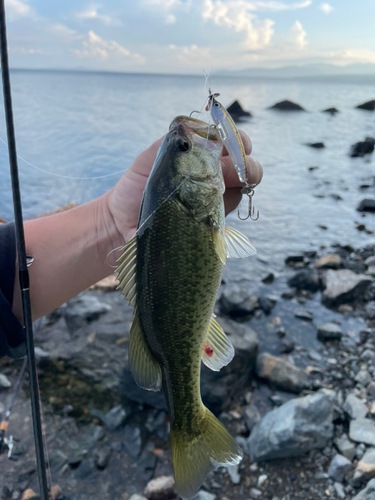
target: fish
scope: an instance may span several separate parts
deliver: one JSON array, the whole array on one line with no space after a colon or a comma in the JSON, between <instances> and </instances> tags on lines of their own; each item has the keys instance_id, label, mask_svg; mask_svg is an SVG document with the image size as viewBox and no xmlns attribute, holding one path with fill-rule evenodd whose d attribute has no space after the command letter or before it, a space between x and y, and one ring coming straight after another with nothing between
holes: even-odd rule
<instances>
[{"instance_id":1,"label":"fish","mask_svg":"<svg viewBox=\"0 0 375 500\"><path fill-rule=\"evenodd\" d=\"M220 135L221 139L227 150L238 176L239 180L247 185L247 178L248 176L245 151L239 132L233 120L223 105L215 99L221 94L215 93L214 95L209 88L208 104L205 111L209 111L213 121Z\"/></svg>"},{"instance_id":2,"label":"fish","mask_svg":"<svg viewBox=\"0 0 375 500\"><path fill-rule=\"evenodd\" d=\"M122 249L117 270L118 287L134 309L134 319L131 327L128 353L130 370L136 383L143 388L154 392L163 388L170 417L172 460L177 491L185 499L193 497L209 472L218 467L238 464L242 458L242 450L224 427L202 402L200 391L201 360L211 369L217 371L230 362L234 354L234 348L213 315L216 298L227 257L245 257L257 252L246 237L232 228L226 228L223 196L225 189L221 166L222 143L216 129L204 122L190 117L178 116L172 122L159 150L144 191L136 234Z\"/></svg>"}]
</instances>

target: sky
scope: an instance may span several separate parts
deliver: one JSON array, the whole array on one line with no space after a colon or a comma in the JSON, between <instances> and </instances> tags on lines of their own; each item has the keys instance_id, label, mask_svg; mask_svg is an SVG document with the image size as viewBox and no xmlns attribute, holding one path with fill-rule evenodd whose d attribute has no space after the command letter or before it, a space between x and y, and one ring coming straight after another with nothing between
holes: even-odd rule
<instances>
[{"instance_id":1,"label":"sky","mask_svg":"<svg viewBox=\"0 0 375 500\"><path fill-rule=\"evenodd\" d=\"M375 0L332 0L328 3L310 0L110 0L100 2L81 0L5 0L7 19L10 64L12 68L80 69L104 71L202 74L202 70L236 70L254 67L272 68L315 63L323 63L345 66L357 63L375 63Z\"/></svg>"}]
</instances>

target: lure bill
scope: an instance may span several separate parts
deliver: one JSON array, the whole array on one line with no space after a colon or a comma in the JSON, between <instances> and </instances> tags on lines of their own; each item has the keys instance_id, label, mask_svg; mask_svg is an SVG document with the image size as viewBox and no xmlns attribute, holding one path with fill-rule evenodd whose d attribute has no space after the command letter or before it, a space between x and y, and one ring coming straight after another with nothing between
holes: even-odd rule
<instances>
[{"instance_id":1,"label":"lure bill","mask_svg":"<svg viewBox=\"0 0 375 500\"><path fill-rule=\"evenodd\" d=\"M222 141L228 152L238 176L239 180L245 184L247 184L247 177L248 173L247 168L245 150L239 133L233 120L225 108L216 99L220 94L212 94L210 89L209 93L208 104L205 110L210 112L213 121L220 135Z\"/></svg>"},{"instance_id":2,"label":"lure bill","mask_svg":"<svg viewBox=\"0 0 375 500\"><path fill-rule=\"evenodd\" d=\"M200 388L201 361L214 371L218 371L230 362L234 354L233 346L214 317L213 311L226 259L246 257L256 253L248 239L236 230L225 227L225 220L223 196L225 190L220 161L223 146L216 129L201 121L180 115L172 123L156 159L144 192L136 235L123 247L117 270L120 291L134 308L134 320L130 331L129 352L129 366L136 383L144 389L158 391L163 387L171 422L172 459L177 490L184 499L193 497L210 471L218 467L238 464L242 458L241 449L219 421L202 403Z\"/></svg>"}]
</instances>

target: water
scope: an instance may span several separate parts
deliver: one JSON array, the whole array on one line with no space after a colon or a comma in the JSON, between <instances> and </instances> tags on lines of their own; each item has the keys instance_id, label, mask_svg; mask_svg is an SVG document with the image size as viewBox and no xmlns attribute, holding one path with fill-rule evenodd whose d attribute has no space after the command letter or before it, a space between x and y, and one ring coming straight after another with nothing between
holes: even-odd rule
<instances>
[{"instance_id":1,"label":"water","mask_svg":"<svg viewBox=\"0 0 375 500\"><path fill-rule=\"evenodd\" d=\"M236 98L254 117L241 126L253 140L253 154L264 166L264 179L256 191L254 201L261 214L259 221L239 221L235 213L229 216L228 223L247 234L257 248L259 257L277 267L288 253L339 242L359 247L374 240L374 236L356 230L355 222L363 222L369 230L375 230L375 215L367 213L364 218L354 209L362 198L375 196L375 188L360 190L358 186L375 175L374 156L352 159L347 155L350 145L369 136L375 136L375 113L354 109L355 105L374 98L373 85L369 82L273 80L260 79L251 81L245 78L215 77L210 80L213 90L221 93L220 101L227 106ZM203 77L158 75L138 75L35 71L13 71L11 75L18 154L30 163L53 174L82 178L107 175L126 169L140 152L168 130L169 124L177 114L187 114L203 106L206 95ZM20 160L19 164L24 214L27 219L71 202L83 203L104 193L116 183L121 174L95 180L68 179L40 172ZM0 142L0 215L7 220L13 220L7 149ZM264 273L265 264L256 259L247 259L240 264L230 263L227 269L231 280L238 281ZM287 98L301 104L309 112L285 114L265 109L276 102ZM323 141L327 148L319 150L308 147L304 143ZM333 105L341 112L333 117L320 111ZM4 113L1 109L0 137L6 140ZM329 194L339 194L343 199L337 202ZM319 166L318 170L308 171L309 166ZM328 226L326 231L318 225Z\"/></svg>"}]
</instances>

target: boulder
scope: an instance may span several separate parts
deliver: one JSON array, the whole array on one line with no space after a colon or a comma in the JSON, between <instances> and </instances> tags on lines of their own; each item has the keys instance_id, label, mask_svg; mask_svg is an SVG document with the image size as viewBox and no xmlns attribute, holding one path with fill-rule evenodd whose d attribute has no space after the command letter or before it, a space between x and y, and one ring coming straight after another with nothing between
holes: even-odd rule
<instances>
[{"instance_id":1,"label":"boulder","mask_svg":"<svg viewBox=\"0 0 375 500\"><path fill-rule=\"evenodd\" d=\"M366 110L373 111L375 110L375 100L371 100L369 101L368 101L356 106L357 109L362 109Z\"/></svg>"},{"instance_id":2,"label":"boulder","mask_svg":"<svg viewBox=\"0 0 375 500\"><path fill-rule=\"evenodd\" d=\"M357 211L364 212L375 212L375 199L367 198L368 199L363 199L358 205L356 209Z\"/></svg>"},{"instance_id":3,"label":"boulder","mask_svg":"<svg viewBox=\"0 0 375 500\"><path fill-rule=\"evenodd\" d=\"M351 419L365 418L368 412L368 408L363 402L363 401L358 398L353 394L349 394L347 397L343 406L344 411L349 417Z\"/></svg>"},{"instance_id":4,"label":"boulder","mask_svg":"<svg viewBox=\"0 0 375 500\"><path fill-rule=\"evenodd\" d=\"M332 108L328 108L322 111L323 112L328 113L332 115L336 115L334 114L339 113L339 109L338 111L335 107L330 107Z\"/></svg>"},{"instance_id":5,"label":"boulder","mask_svg":"<svg viewBox=\"0 0 375 500\"><path fill-rule=\"evenodd\" d=\"M326 254L321 257L316 261L315 266L318 269L336 269L340 267L341 265L341 259L339 255L333 254Z\"/></svg>"},{"instance_id":6,"label":"boulder","mask_svg":"<svg viewBox=\"0 0 375 500\"><path fill-rule=\"evenodd\" d=\"M317 334L317 338L322 342L333 340L340 340L343 334L342 330L337 324L333 323L327 323L318 327Z\"/></svg>"},{"instance_id":7,"label":"boulder","mask_svg":"<svg viewBox=\"0 0 375 500\"><path fill-rule=\"evenodd\" d=\"M261 417L257 408L255 405L250 404L250 405L245 406L242 413L242 417L248 430L251 432L251 431L256 424L260 421Z\"/></svg>"},{"instance_id":8,"label":"boulder","mask_svg":"<svg viewBox=\"0 0 375 500\"><path fill-rule=\"evenodd\" d=\"M349 152L350 157L363 157L368 154L371 154L374 150L375 143L375 139L371 138L372 137L368 137L364 140L366 141L361 141L356 143L351 146L350 153Z\"/></svg>"},{"instance_id":9,"label":"boulder","mask_svg":"<svg viewBox=\"0 0 375 500\"><path fill-rule=\"evenodd\" d=\"M252 116L250 112L243 110L243 109L237 100L235 100L227 109L228 113L231 115L232 119L236 122L240 121L245 118L249 118Z\"/></svg>"},{"instance_id":10,"label":"boulder","mask_svg":"<svg viewBox=\"0 0 375 500\"><path fill-rule=\"evenodd\" d=\"M366 444L368 445L375 446L375 423L369 419L363 418L357 418L359 419L351 420L350 425L349 436L353 441Z\"/></svg>"},{"instance_id":11,"label":"boulder","mask_svg":"<svg viewBox=\"0 0 375 500\"><path fill-rule=\"evenodd\" d=\"M260 307L259 306L257 297L249 294L247 290L236 285L232 286L226 287L220 297L219 301L220 311L224 314L234 316L244 316L252 314L256 308Z\"/></svg>"},{"instance_id":12,"label":"boulder","mask_svg":"<svg viewBox=\"0 0 375 500\"><path fill-rule=\"evenodd\" d=\"M318 272L314 270L306 269L307 270L302 270L298 272L287 280L288 286L295 288L299 290L308 290L314 292L318 291L320 287L320 281L319 277Z\"/></svg>"},{"instance_id":13,"label":"boulder","mask_svg":"<svg viewBox=\"0 0 375 500\"><path fill-rule=\"evenodd\" d=\"M248 440L248 450L252 461L258 462L273 459L300 456L313 449L323 449L333 436L333 426L332 421L334 404L332 394L318 393L299 398L293 399L266 414L258 424L254 427Z\"/></svg>"},{"instance_id":14,"label":"boulder","mask_svg":"<svg viewBox=\"0 0 375 500\"><path fill-rule=\"evenodd\" d=\"M355 299L363 293L372 282L372 279L365 275L357 274L347 269L344 269L335 271L333 270L328 270L323 277L323 282L325 286L322 296L322 303L327 306L331 307L346 303Z\"/></svg>"},{"instance_id":15,"label":"boulder","mask_svg":"<svg viewBox=\"0 0 375 500\"><path fill-rule=\"evenodd\" d=\"M367 449L364 455L358 463L356 468L351 482L354 487L358 487L369 480L375 477L375 448L373 447L368 449Z\"/></svg>"},{"instance_id":16,"label":"boulder","mask_svg":"<svg viewBox=\"0 0 375 500\"><path fill-rule=\"evenodd\" d=\"M310 386L310 383L308 377L305 372L295 366L284 359L276 357L268 353L264 353L257 357L256 370L256 374L261 378L265 379L281 388L289 391L298 393Z\"/></svg>"},{"instance_id":17,"label":"boulder","mask_svg":"<svg viewBox=\"0 0 375 500\"><path fill-rule=\"evenodd\" d=\"M314 143L307 143L307 145L313 148L318 149L325 148L325 144L322 142L318 142Z\"/></svg>"},{"instance_id":18,"label":"boulder","mask_svg":"<svg viewBox=\"0 0 375 500\"><path fill-rule=\"evenodd\" d=\"M284 101L279 102L268 108L269 109L274 109L280 111L306 111L303 107L298 104L288 100L284 100Z\"/></svg>"},{"instance_id":19,"label":"boulder","mask_svg":"<svg viewBox=\"0 0 375 500\"><path fill-rule=\"evenodd\" d=\"M336 482L341 483L344 479L345 475L351 470L352 466L351 461L345 457L339 454L335 455L330 464L328 471L328 476Z\"/></svg>"},{"instance_id":20,"label":"boulder","mask_svg":"<svg viewBox=\"0 0 375 500\"><path fill-rule=\"evenodd\" d=\"M352 500L374 500L375 496L375 479L372 479L367 485L364 489L355 496Z\"/></svg>"},{"instance_id":21,"label":"boulder","mask_svg":"<svg viewBox=\"0 0 375 500\"><path fill-rule=\"evenodd\" d=\"M291 266L292 266L296 263L303 262L304 260L304 254L300 253L296 253L288 256L285 258L285 264Z\"/></svg>"}]
</instances>

